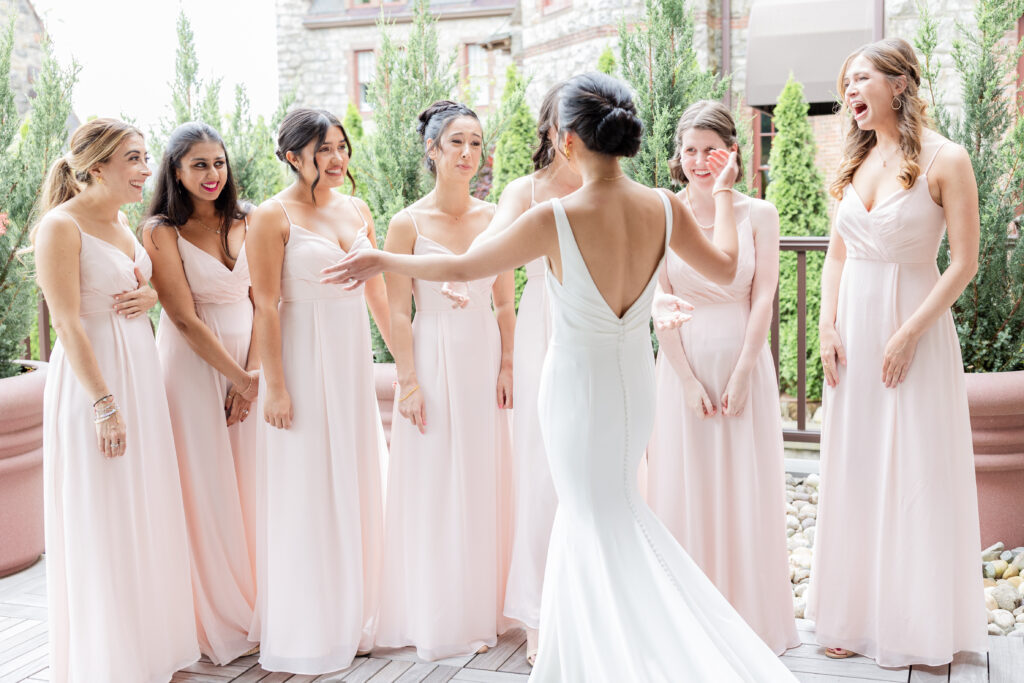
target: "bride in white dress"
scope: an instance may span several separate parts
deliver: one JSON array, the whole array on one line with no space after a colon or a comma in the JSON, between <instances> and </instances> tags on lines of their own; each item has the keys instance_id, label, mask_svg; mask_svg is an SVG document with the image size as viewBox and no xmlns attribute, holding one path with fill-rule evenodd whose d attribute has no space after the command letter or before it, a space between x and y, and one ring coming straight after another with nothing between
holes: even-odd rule
<instances>
[{"instance_id":1,"label":"bride in white dress","mask_svg":"<svg viewBox=\"0 0 1024 683\"><path fill-rule=\"evenodd\" d=\"M541 424L559 504L552 533L541 606L541 643L531 681L542 683L656 683L678 681L793 681L794 677L726 601L644 503L637 490L636 471L653 426L655 392L654 365L648 325L656 278L667 246L710 279L726 284L734 276L738 246L730 189L736 177L735 159L723 150L713 153L708 165L716 175L714 244L705 239L689 211L675 197L628 180L619 166L619 157L635 155L643 130L626 86L603 74L585 74L566 82L559 108L560 146L584 180L583 188L561 200L540 203L494 239L475 244L465 255L411 256L364 250L323 271L326 280L355 286L381 270L434 281L468 281L497 273L542 256L546 258L553 333L543 372L540 399Z\"/></svg>"}]
</instances>

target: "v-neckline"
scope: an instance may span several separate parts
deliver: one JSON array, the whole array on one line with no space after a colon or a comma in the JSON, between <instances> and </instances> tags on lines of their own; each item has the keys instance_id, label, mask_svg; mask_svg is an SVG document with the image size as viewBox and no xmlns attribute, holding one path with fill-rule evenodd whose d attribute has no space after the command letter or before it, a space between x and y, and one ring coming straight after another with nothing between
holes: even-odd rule
<instances>
[{"instance_id":1,"label":"v-neckline","mask_svg":"<svg viewBox=\"0 0 1024 683\"><path fill-rule=\"evenodd\" d=\"M296 228L312 236L320 239L335 247L347 255L355 245L359 238L369 231L366 225L362 226L358 231L349 249L346 249L340 245L340 243L295 223L291 222L290 227Z\"/></svg>"},{"instance_id":2,"label":"v-neckline","mask_svg":"<svg viewBox=\"0 0 1024 683\"><path fill-rule=\"evenodd\" d=\"M194 244L189 240L182 236L181 239L194 249L218 264L227 271L232 274L236 271L238 264L242 259L242 257L245 252L245 243L243 240L243 244L240 249L239 254L235 261L234 265L230 267L225 264L221 259L208 252L204 249Z\"/></svg>"},{"instance_id":3,"label":"v-neckline","mask_svg":"<svg viewBox=\"0 0 1024 683\"><path fill-rule=\"evenodd\" d=\"M926 176L921 173L910 188L901 188L891 193L881 200L875 201L870 209L867 206L859 192L852 181L849 184L849 186L856 197L861 207L868 216L872 215L878 210L879 206L883 205L898 196L908 194L916 188L921 178Z\"/></svg>"},{"instance_id":4,"label":"v-neckline","mask_svg":"<svg viewBox=\"0 0 1024 683\"><path fill-rule=\"evenodd\" d=\"M114 250L121 255L135 263L137 256L138 243L133 236L133 253L130 255L111 242L91 234L80 229L81 233L93 239Z\"/></svg>"},{"instance_id":5,"label":"v-neckline","mask_svg":"<svg viewBox=\"0 0 1024 683\"><path fill-rule=\"evenodd\" d=\"M592 288L607 310L619 323L623 322L637 305L642 301L650 288L654 285L660 268L665 257L664 250L662 255L658 260L647 284L625 310L621 316L617 314L598 287L582 254L568 218L567 213L559 201L559 207L563 216L574 247ZM564 260L563 258L562 278L565 276ZM559 281L559 285L564 287L564 283ZM557 282L559 278L554 278Z\"/></svg>"}]
</instances>

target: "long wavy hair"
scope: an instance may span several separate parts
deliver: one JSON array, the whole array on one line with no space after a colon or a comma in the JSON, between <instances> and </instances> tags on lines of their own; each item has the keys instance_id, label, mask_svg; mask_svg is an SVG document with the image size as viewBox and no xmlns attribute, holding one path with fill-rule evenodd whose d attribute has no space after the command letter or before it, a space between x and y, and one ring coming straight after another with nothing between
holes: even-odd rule
<instances>
[{"instance_id":1,"label":"long wavy hair","mask_svg":"<svg viewBox=\"0 0 1024 683\"><path fill-rule=\"evenodd\" d=\"M839 73L836 87L840 97L840 113L846 121L843 148L843 156L836 179L830 187L830 193L839 200L842 196L845 187L851 183L853 176L877 141L874 130L863 130L858 127L845 103L844 81L852 60L862 55L895 86L899 84L901 77L905 78L905 89L890 104L896 112L903 160L898 178L903 189L911 189L920 173L919 162L923 132L928 125L926 101L919 95L921 75L919 62L912 46L905 39L889 38L862 46L847 57Z\"/></svg>"},{"instance_id":2,"label":"long wavy hair","mask_svg":"<svg viewBox=\"0 0 1024 683\"><path fill-rule=\"evenodd\" d=\"M537 145L532 155L534 171L538 171L548 166L553 162L556 150L549 137L550 132L553 128L557 129L557 120L559 100L563 83L559 82L550 88L543 98L539 111L537 127Z\"/></svg>"},{"instance_id":3,"label":"long wavy hair","mask_svg":"<svg viewBox=\"0 0 1024 683\"><path fill-rule=\"evenodd\" d=\"M224 153L228 178L213 205L221 219L221 245L227 255L231 257L228 240L229 229L234 221L243 219L246 214L238 200L237 190L226 148L219 133L205 122L188 122L176 128L171 134L157 173L154 193L147 211L147 224L152 227L161 224L180 229L191 217L194 211L193 195L178 181L176 172L182 168L182 161L195 144L203 142L211 142L220 146Z\"/></svg>"}]
</instances>

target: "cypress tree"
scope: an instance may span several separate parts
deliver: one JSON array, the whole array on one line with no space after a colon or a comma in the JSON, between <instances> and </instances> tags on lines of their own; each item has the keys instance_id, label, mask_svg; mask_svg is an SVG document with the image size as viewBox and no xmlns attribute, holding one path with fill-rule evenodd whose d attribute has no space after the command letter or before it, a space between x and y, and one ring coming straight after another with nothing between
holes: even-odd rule
<instances>
[{"instance_id":1,"label":"cypress tree","mask_svg":"<svg viewBox=\"0 0 1024 683\"><path fill-rule=\"evenodd\" d=\"M507 70L502 102L507 103L512 99L518 100L518 106L512 111L505 129L498 139L494 155L493 176L490 201L499 201L502 192L509 182L519 177L531 173L533 169L531 151L536 132L536 122L527 105L520 95L526 86L515 65L510 65Z\"/></svg>"},{"instance_id":2,"label":"cypress tree","mask_svg":"<svg viewBox=\"0 0 1024 683\"><path fill-rule=\"evenodd\" d=\"M766 199L777 207L780 219L780 234L786 236L826 235L828 231L828 218L824 179L815 164L816 143L807 115L809 107L804 97L802 85L790 76L779 97L773 116L776 132L769 159L771 181L767 188ZM796 396L797 384L798 323L797 308L797 253L783 251L780 255L780 389ZM817 323L820 309L820 283L823 252L808 252L806 266L806 339L807 399L820 400L823 378L819 356Z\"/></svg>"}]
</instances>

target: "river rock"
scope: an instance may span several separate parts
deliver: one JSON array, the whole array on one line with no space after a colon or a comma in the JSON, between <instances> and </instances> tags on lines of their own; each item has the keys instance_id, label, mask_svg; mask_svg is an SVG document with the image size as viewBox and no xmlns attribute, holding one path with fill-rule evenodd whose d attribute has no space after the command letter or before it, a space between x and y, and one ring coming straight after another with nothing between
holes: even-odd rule
<instances>
[{"instance_id":1,"label":"river rock","mask_svg":"<svg viewBox=\"0 0 1024 683\"><path fill-rule=\"evenodd\" d=\"M991 562L999 558L1000 555L1005 548L1004 542L998 542L982 551L982 562Z\"/></svg>"},{"instance_id":2,"label":"river rock","mask_svg":"<svg viewBox=\"0 0 1024 683\"><path fill-rule=\"evenodd\" d=\"M809 517L801 520L801 527L806 530L806 529L814 527L816 523L816 519L813 517Z\"/></svg>"},{"instance_id":3,"label":"river rock","mask_svg":"<svg viewBox=\"0 0 1024 683\"><path fill-rule=\"evenodd\" d=\"M793 499L796 500L807 501L811 501L812 494L805 492L798 491L793 493Z\"/></svg>"},{"instance_id":4,"label":"river rock","mask_svg":"<svg viewBox=\"0 0 1024 683\"><path fill-rule=\"evenodd\" d=\"M787 528L797 529L800 528L800 523L797 517L792 515L787 515L786 520L786 524Z\"/></svg>"},{"instance_id":5,"label":"river rock","mask_svg":"<svg viewBox=\"0 0 1024 683\"><path fill-rule=\"evenodd\" d=\"M804 481L805 485L810 488L817 489L820 485L820 477L817 473L813 473L808 475Z\"/></svg>"},{"instance_id":6,"label":"river rock","mask_svg":"<svg viewBox=\"0 0 1024 683\"><path fill-rule=\"evenodd\" d=\"M806 592L809 586L809 583L803 583L795 586L793 592L795 597L802 597Z\"/></svg>"},{"instance_id":7,"label":"river rock","mask_svg":"<svg viewBox=\"0 0 1024 683\"><path fill-rule=\"evenodd\" d=\"M990 623L987 627L988 634L991 635L998 636L1005 635L1003 631L995 623Z\"/></svg>"},{"instance_id":8,"label":"river rock","mask_svg":"<svg viewBox=\"0 0 1024 683\"><path fill-rule=\"evenodd\" d=\"M817 492L813 492L815 493L812 493L810 498L810 502L814 504L817 504L819 499L819 495Z\"/></svg>"},{"instance_id":9,"label":"river rock","mask_svg":"<svg viewBox=\"0 0 1024 683\"><path fill-rule=\"evenodd\" d=\"M1017 624L1024 624L1024 613L1020 614L1015 614L1015 619Z\"/></svg>"},{"instance_id":10,"label":"river rock","mask_svg":"<svg viewBox=\"0 0 1024 683\"><path fill-rule=\"evenodd\" d=\"M1001 610L1011 612L1019 605L1020 599L1018 591L1015 587L1007 583L998 585L992 590L992 595Z\"/></svg>"},{"instance_id":11,"label":"river rock","mask_svg":"<svg viewBox=\"0 0 1024 683\"><path fill-rule=\"evenodd\" d=\"M804 535L811 547L813 547L815 537L816 527L811 527L803 531Z\"/></svg>"},{"instance_id":12,"label":"river rock","mask_svg":"<svg viewBox=\"0 0 1024 683\"><path fill-rule=\"evenodd\" d=\"M791 503L786 503L786 515L797 515L798 511L796 507Z\"/></svg>"},{"instance_id":13,"label":"river rock","mask_svg":"<svg viewBox=\"0 0 1024 683\"><path fill-rule=\"evenodd\" d=\"M1003 609L993 610L993 623L999 627L1004 633L1013 628L1016 623L1015 619L1011 612Z\"/></svg>"},{"instance_id":14,"label":"river rock","mask_svg":"<svg viewBox=\"0 0 1024 683\"><path fill-rule=\"evenodd\" d=\"M992 561L987 561L983 563L983 577L987 579L995 579L995 567Z\"/></svg>"},{"instance_id":15,"label":"river rock","mask_svg":"<svg viewBox=\"0 0 1024 683\"><path fill-rule=\"evenodd\" d=\"M795 533L787 539L787 546L790 551L794 550L798 548L805 548L810 547L810 543L803 534Z\"/></svg>"},{"instance_id":16,"label":"river rock","mask_svg":"<svg viewBox=\"0 0 1024 683\"><path fill-rule=\"evenodd\" d=\"M794 597L794 617L800 619L804 618L804 614L806 609L806 599L803 597Z\"/></svg>"},{"instance_id":17,"label":"river rock","mask_svg":"<svg viewBox=\"0 0 1024 683\"><path fill-rule=\"evenodd\" d=\"M795 548L791 555L790 560L793 565L799 568L806 569L810 569L812 558L812 551L808 548Z\"/></svg>"},{"instance_id":18,"label":"river rock","mask_svg":"<svg viewBox=\"0 0 1024 683\"><path fill-rule=\"evenodd\" d=\"M991 578L983 578L983 587L987 588L991 587L995 587L997 584L996 580Z\"/></svg>"},{"instance_id":19,"label":"river rock","mask_svg":"<svg viewBox=\"0 0 1024 683\"><path fill-rule=\"evenodd\" d=\"M986 609L991 611L992 610L998 609L998 604L994 598L991 594L986 592L985 597L984 597Z\"/></svg>"},{"instance_id":20,"label":"river rock","mask_svg":"<svg viewBox=\"0 0 1024 683\"><path fill-rule=\"evenodd\" d=\"M1006 635L1010 637L1024 638L1024 624L1017 624L1011 632Z\"/></svg>"},{"instance_id":21,"label":"river rock","mask_svg":"<svg viewBox=\"0 0 1024 683\"><path fill-rule=\"evenodd\" d=\"M794 581L798 584L802 583L809 580L810 574L810 570L803 568L797 568L797 569L794 575Z\"/></svg>"},{"instance_id":22,"label":"river rock","mask_svg":"<svg viewBox=\"0 0 1024 683\"><path fill-rule=\"evenodd\" d=\"M1004 573L1009 566L1007 562L1000 559L1001 560L996 560L991 563L993 567L995 574L995 578L1002 578Z\"/></svg>"}]
</instances>

